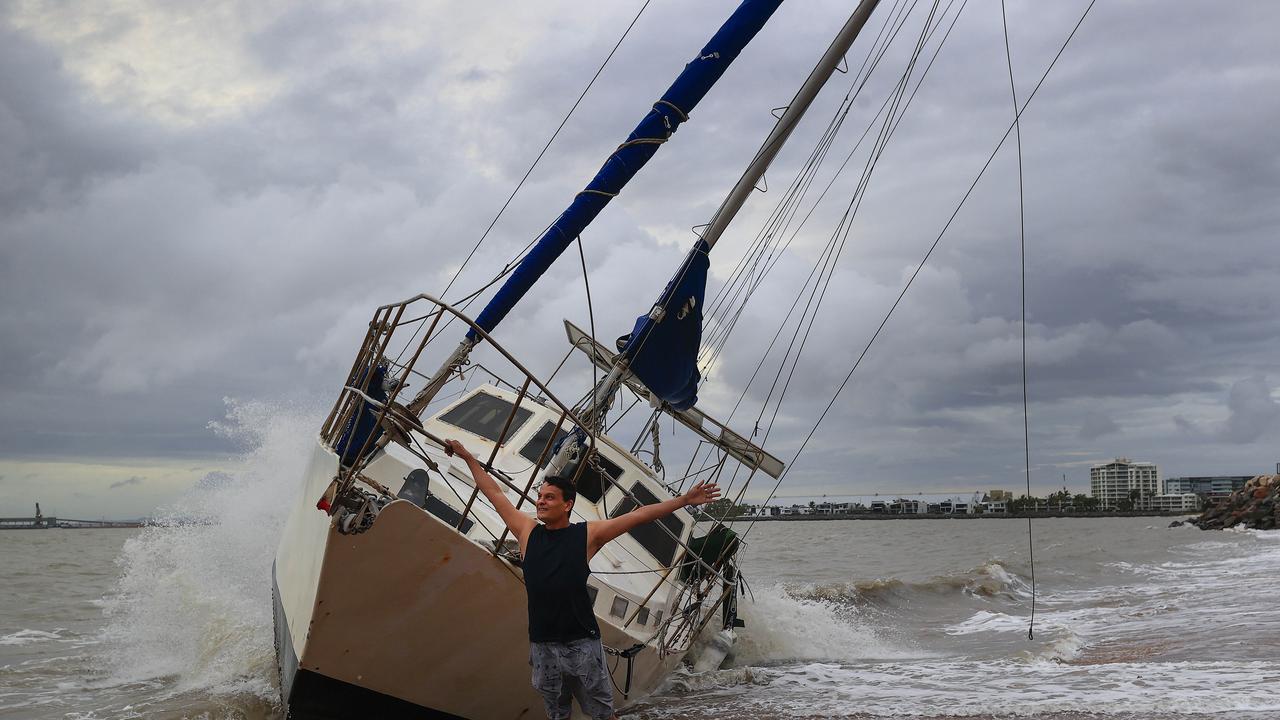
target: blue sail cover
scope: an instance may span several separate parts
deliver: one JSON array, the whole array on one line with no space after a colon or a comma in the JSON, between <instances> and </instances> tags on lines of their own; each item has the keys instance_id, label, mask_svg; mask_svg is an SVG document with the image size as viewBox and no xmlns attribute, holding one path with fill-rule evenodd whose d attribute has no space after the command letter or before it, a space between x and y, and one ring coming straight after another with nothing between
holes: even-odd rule
<instances>
[{"instance_id":1,"label":"blue sail cover","mask_svg":"<svg viewBox=\"0 0 1280 720\"><path fill-rule=\"evenodd\" d=\"M709 265L709 247L705 241L699 241L665 289L656 304L663 310L656 320L648 314L639 317L621 353L629 360L629 368L653 394L677 410L686 410L696 404L698 384L701 378L697 365L697 359L702 333L702 311Z\"/></svg>"},{"instance_id":2,"label":"blue sail cover","mask_svg":"<svg viewBox=\"0 0 1280 720\"><path fill-rule=\"evenodd\" d=\"M383 432L376 422L381 408L367 400L362 400L359 411L348 420L338 441L334 448L340 458L343 467L350 467L359 457L360 451L373 448ZM372 372L366 367L351 383L353 387L366 387L366 393L379 404L385 403L387 398L383 385L387 369L386 364L378 364L372 368Z\"/></svg>"},{"instance_id":3,"label":"blue sail cover","mask_svg":"<svg viewBox=\"0 0 1280 720\"><path fill-rule=\"evenodd\" d=\"M491 332L582 231L656 152L659 146L674 133L723 73L779 6L783 0L744 0L693 61L688 63L683 71L622 145L615 150L585 189L576 195L572 203L544 233L477 318L476 323L486 332ZM472 329L467 336L473 343L479 338Z\"/></svg>"}]
</instances>

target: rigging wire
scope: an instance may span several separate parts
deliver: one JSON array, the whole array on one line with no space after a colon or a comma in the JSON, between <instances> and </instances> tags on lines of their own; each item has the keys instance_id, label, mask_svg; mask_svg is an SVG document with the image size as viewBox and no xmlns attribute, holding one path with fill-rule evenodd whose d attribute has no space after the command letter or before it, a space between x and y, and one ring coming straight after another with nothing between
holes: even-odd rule
<instances>
[{"instance_id":1,"label":"rigging wire","mask_svg":"<svg viewBox=\"0 0 1280 720\"><path fill-rule=\"evenodd\" d=\"M787 379L774 406L774 412L765 434L765 441L771 432L809 336L836 269L836 264L845 247L852 228L853 219L860 207L874 170L897 126L893 122L911 77L928 36L928 30L940 1L936 0L925 22L911 59L899 82L893 102L867 164L842 222L843 227L838 227L832 238L832 250L828 255L827 263L815 284L791 339L791 345L795 346L797 336L803 326L804 334L791 360ZM785 355L769 393L770 397L787 363ZM757 421L758 425L767 407L770 398L766 398ZM839 236L838 247L834 243ZM787 348L789 355L792 347ZM817 304L813 304L816 295ZM810 304L814 310L809 311Z\"/></svg>"},{"instance_id":2,"label":"rigging wire","mask_svg":"<svg viewBox=\"0 0 1280 720\"><path fill-rule=\"evenodd\" d=\"M908 8L901 1L897 3L882 26L873 44L817 146L760 233L730 274L725 286L709 306L709 314L715 322L707 344L705 365L712 364L725 344L747 301L774 262L780 247L773 235L785 235L833 141L853 105L916 5L918 0ZM767 268L752 282L762 258ZM787 207L797 186L801 186L793 206ZM780 250L785 250L794 238L798 228ZM749 258L753 258L749 270L745 266ZM746 293L739 304L738 299L745 289ZM886 30L892 27L892 31L886 36ZM731 312L736 305L739 310Z\"/></svg>"},{"instance_id":3,"label":"rigging wire","mask_svg":"<svg viewBox=\"0 0 1280 720\"><path fill-rule=\"evenodd\" d=\"M465 267L473 257L546 153L554 141L630 32L649 5L652 0L646 0L589 81L534 160L468 254L440 295L444 297L456 281Z\"/></svg>"},{"instance_id":4,"label":"rigging wire","mask_svg":"<svg viewBox=\"0 0 1280 720\"><path fill-rule=\"evenodd\" d=\"M591 292L589 282L589 275L586 264L581 234L579 234L576 239L581 264L589 319L589 327L593 348L597 343ZM599 382L598 373L599 369L593 358L591 363L593 374L593 389Z\"/></svg>"},{"instance_id":5,"label":"rigging wire","mask_svg":"<svg viewBox=\"0 0 1280 720\"><path fill-rule=\"evenodd\" d=\"M844 170L873 127L877 126L876 121L894 100L894 108L900 102L904 79L895 84L895 89L885 99L854 146L850 151L836 172L801 222L800 226L795 229L780 250L775 247L773 252L777 253L786 250L798 234L800 230L807 222ZM819 264L815 263L814 267L810 271L809 276L806 278L782 321L756 367L750 379L737 400L726 421L727 423L736 414L746 396L747 392L759 374L784 330L788 324L800 300L805 294L806 290L819 268ZM947 30L938 44L911 92L896 121L900 123L903 116L918 92L925 77L929 72L950 35L960 15L967 4L967 0L961 3L959 9L953 17ZM900 15L895 11L886 22L885 27L896 24L884 47L878 49L874 48L868 53L868 61L873 53L877 56L875 62L870 64L873 71L887 50L888 44L892 43L905 23L906 15ZM735 324L740 317L747 301L759 286L764 277L781 256L777 258L771 257L769 265L757 279L747 296L743 298L731 322ZM957 0L951 0L943 11L937 23L930 27L927 20L925 24L926 36L926 42L931 39L936 31L942 24ZM827 272L826 265L829 261L829 254L832 248L832 244L840 234L840 230L836 229L823 252L824 261L822 261L824 273ZM864 77L861 81L855 80L845 98L856 97L870 77ZM794 336L788 350L779 369L779 373L786 364L786 359L790 354L790 347L794 346ZM759 433L759 422L761 418L759 417L752 433L753 437ZM709 456L698 473L702 473L713 458ZM811 292L810 300L806 305L805 315L812 303L813 296ZM720 347L715 348L715 354L723 348L723 342L728 340L726 334ZM918 44L913 60L918 57L921 46ZM930 15L930 19L936 12L937 4L936 1ZM849 108L842 108L838 113L848 114ZM776 408L770 423L770 428L777 415ZM890 137L896 130L897 122L889 132ZM770 393L776 388L777 379L776 377ZM885 120L886 125L892 118L892 113ZM882 135L886 126L882 123L881 128ZM717 355L713 354L710 362L714 361ZM864 168L864 181L866 177L867 168ZM880 144L881 137L877 137L877 144ZM826 282L831 281L829 272ZM791 374L796 370L793 363ZM791 377L789 374L787 384L789 385ZM864 61L863 68L867 67L867 62ZM883 147L879 147L879 151L883 152ZM880 37L884 36L883 28ZM812 317L809 324L812 328ZM763 404L767 406L768 400ZM905 77L909 77L909 71ZM819 282L822 282L820 274ZM916 7L914 2L912 8ZM762 414L765 408L762 407ZM738 474L735 472L735 479ZM860 189L865 190L865 186ZM803 324L803 319L799 322ZM860 181L860 185L864 184ZM825 294L825 287L823 293Z\"/></svg>"},{"instance_id":6,"label":"rigging wire","mask_svg":"<svg viewBox=\"0 0 1280 720\"><path fill-rule=\"evenodd\" d=\"M761 422L784 371L787 375L760 445L766 442L779 415L782 402L787 392L823 300L834 276L837 261L845 246L852 228L852 221L860 206L872 173L897 125L893 122L899 111L906 112L902 100L924 47L932 33L943 22L940 16L937 24L932 23L942 0L935 0L913 48L910 62L899 79L891 96L891 103L857 187L840 222L827 243L818 266L818 278L810 289L807 279L795 302L807 292L809 296L766 398L756 419L752 437L759 433ZM739 492L739 498L744 494L752 477L748 477L746 483ZM730 489L738 475L739 466L730 481ZM903 15L903 22L895 29L894 37L907 19ZM804 334L797 347L797 337L803 329ZM809 279L813 279L814 271L810 271Z\"/></svg>"},{"instance_id":7,"label":"rigging wire","mask_svg":"<svg viewBox=\"0 0 1280 720\"><path fill-rule=\"evenodd\" d=\"M806 171L812 165L812 171L816 172L817 167L825 156L831 142L834 138L835 133L839 128L852 105L852 97L857 95L852 87L836 113L823 136L823 141L819 143L819 148L814 151L806 165L806 169L801 172L800 176L801 180L793 181L792 190L803 180ZM879 53L874 45L868 55L868 61L875 54L875 62L871 63L871 70L876 66L887 51L890 44L905 20L905 14L902 21L895 28L893 33L886 41L883 47L879 48ZM855 79L854 85L858 92L864 87L870 75L870 68L859 84ZM789 219L794 216L799 206L798 198L793 209L783 215ZM683 272L687 272L688 266L685 266L680 275L671 282L679 284L683 276ZM891 27L894 18L889 18L879 36L884 37L884 28ZM802 183L806 190L812 182L814 175L810 173L807 181ZM641 342L637 352L642 349L648 338L646 336ZM903 7L906 0L897 0L898 4ZM913 0L911 7L915 6L920 0ZM867 67L867 60L864 60L863 67ZM937 5L939 0L935 0L935 10ZM782 231L785 235L785 224ZM733 476L736 480L737 471ZM723 458L720 465L723 466ZM802 193L799 197L804 197Z\"/></svg>"},{"instance_id":8,"label":"rigging wire","mask_svg":"<svg viewBox=\"0 0 1280 720\"><path fill-rule=\"evenodd\" d=\"M681 270L671 282L672 285L675 285L682 281L685 272L687 272L690 266L686 264L682 266ZM643 349L645 343L648 339L648 335L641 340L641 342L633 352L636 353ZM757 156L770 150L772 146L757 150ZM778 138L773 141L778 143L782 142L782 138ZM885 48L881 50L881 57L883 54L884 50L887 50L887 44ZM914 0L913 5L918 2L920 0ZM668 298L669 303L672 298ZM661 309L666 310L665 306Z\"/></svg>"},{"instance_id":9,"label":"rigging wire","mask_svg":"<svg viewBox=\"0 0 1280 720\"><path fill-rule=\"evenodd\" d=\"M1019 213L1021 335L1021 366L1024 443L1024 458L1027 498L1031 497L1031 479L1027 377L1026 268L1026 234L1023 159L1016 86L1014 80L1005 0L1001 0L1002 23L1013 110L1015 114L1015 130L1018 165ZM1034 630L1036 595L1034 551L1034 540L1031 515L1027 515L1027 525L1031 591L1031 608L1027 634L1028 640L1034 640Z\"/></svg>"},{"instance_id":10,"label":"rigging wire","mask_svg":"<svg viewBox=\"0 0 1280 720\"><path fill-rule=\"evenodd\" d=\"M439 296L443 299L486 239L513 200L547 152L549 148L636 24L652 0L645 1L589 81L534 160L469 252ZM537 234L491 279L469 294L452 303L461 310L465 310L482 294L512 272L524 256L552 225L548 224ZM451 314L440 329L441 333L458 319ZM408 341L412 343L425 325L425 318Z\"/></svg>"},{"instance_id":11,"label":"rigging wire","mask_svg":"<svg viewBox=\"0 0 1280 720\"><path fill-rule=\"evenodd\" d=\"M1097 0L1091 0L1028 96L1002 136L954 210L870 338L812 427L764 502L768 503L775 495L779 486L793 468L858 367L882 332L887 323L962 209L1014 128L1017 121L1030 105L1092 9ZM754 522L742 535L744 539L754 526Z\"/></svg>"},{"instance_id":12,"label":"rigging wire","mask_svg":"<svg viewBox=\"0 0 1280 720\"><path fill-rule=\"evenodd\" d=\"M750 298L781 259L782 255L790 246L834 185L874 126L881 113L885 112L896 95L896 89L887 96L877 112L871 119L859 139L855 144L819 196L786 242L772 251L764 269L755 280L750 290L738 305L737 309L721 336L716 340L719 344L712 352L708 363L713 362L727 342L729 335L733 330L745 309L746 305ZM905 115L906 110L912 103L921 86L949 37L960 15L964 10L968 0L964 0L954 16L946 32L935 49L932 56L916 83L915 87L899 115L892 132L896 130L896 126ZM794 302L778 331L779 336L795 307ZM942 24L941 18L928 33L929 39ZM942 15L943 19L949 13L956 0L951 0ZM764 355L767 357L777 339L777 334ZM899 23L890 40L900 31L903 23ZM808 282L812 277L812 270L808 279L802 284L802 288L807 286ZM887 46L879 53L882 58ZM738 402L745 396L745 391ZM879 56L875 64L879 64ZM864 85L866 81L868 78L863 80Z\"/></svg>"}]
</instances>

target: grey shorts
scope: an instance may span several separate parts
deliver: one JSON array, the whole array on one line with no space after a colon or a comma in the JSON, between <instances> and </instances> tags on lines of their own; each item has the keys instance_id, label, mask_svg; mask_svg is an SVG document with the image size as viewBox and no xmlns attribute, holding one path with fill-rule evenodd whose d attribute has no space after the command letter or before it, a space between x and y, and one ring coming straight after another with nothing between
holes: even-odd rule
<instances>
[{"instance_id":1,"label":"grey shorts","mask_svg":"<svg viewBox=\"0 0 1280 720\"><path fill-rule=\"evenodd\" d=\"M606 720L613 715L612 681L607 669L601 639L586 638L565 643L531 643L530 654L533 686L543 697L547 717L551 720L567 720L571 713L571 698L576 698L584 713L594 720Z\"/></svg>"}]
</instances>

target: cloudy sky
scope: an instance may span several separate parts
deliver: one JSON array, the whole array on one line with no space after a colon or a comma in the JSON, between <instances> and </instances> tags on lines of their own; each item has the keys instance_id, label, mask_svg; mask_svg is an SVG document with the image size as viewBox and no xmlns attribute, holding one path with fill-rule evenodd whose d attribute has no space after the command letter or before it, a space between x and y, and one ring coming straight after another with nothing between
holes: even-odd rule
<instances>
[{"instance_id":1,"label":"cloudy sky","mask_svg":"<svg viewBox=\"0 0 1280 720\"><path fill-rule=\"evenodd\" d=\"M138 517L222 469L273 432L305 436L336 391L374 306L443 287L642 4L638 2L167 3L135 0L80 4L11 0L0 8L0 515L27 515L35 501L64 517ZM1034 489L1086 489L1089 464L1120 455L1158 463L1164 476L1268 472L1280 458L1280 64L1274 38L1280 7L1271 2L1185 3L1099 1L1024 115L1030 428ZM1005 145L787 479L782 495L1011 488L1022 486L1017 155ZM788 460L1008 127L1012 114L999 3L970 0L878 163L769 442ZM786 3L668 145L583 237L598 329L612 338L648 307L692 241L690 228L708 219L853 3L795 0ZM737 3L653 1L449 295L479 287L560 211ZM723 417L747 388L735 424L751 429L769 382L746 382L854 193L865 144L744 309L741 323L703 390L703 408ZM497 331L498 338L545 374L565 352L560 318L587 323L581 272L572 252ZM802 165L855 74L836 76L713 256L714 295ZM1088 3L1009 2L1012 61L1020 98L1029 94ZM930 4L920 3L858 99L818 176L828 183L903 71ZM582 390L580 369L565 375L568 400ZM865 39L848 56L855 71L871 46ZM876 31L890 14L887 0L869 26Z\"/></svg>"}]
</instances>

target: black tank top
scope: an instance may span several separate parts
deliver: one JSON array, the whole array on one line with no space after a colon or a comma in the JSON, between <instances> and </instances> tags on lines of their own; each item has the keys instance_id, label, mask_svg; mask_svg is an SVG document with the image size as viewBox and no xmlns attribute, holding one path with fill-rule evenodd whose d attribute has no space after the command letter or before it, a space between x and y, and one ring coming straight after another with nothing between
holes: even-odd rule
<instances>
[{"instance_id":1,"label":"black tank top","mask_svg":"<svg viewBox=\"0 0 1280 720\"><path fill-rule=\"evenodd\" d=\"M527 541L523 567L528 599L529 636L531 642L563 642L600 636L586 582L590 573L586 557L587 527L585 522L550 531L541 524L535 526Z\"/></svg>"}]
</instances>

